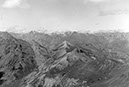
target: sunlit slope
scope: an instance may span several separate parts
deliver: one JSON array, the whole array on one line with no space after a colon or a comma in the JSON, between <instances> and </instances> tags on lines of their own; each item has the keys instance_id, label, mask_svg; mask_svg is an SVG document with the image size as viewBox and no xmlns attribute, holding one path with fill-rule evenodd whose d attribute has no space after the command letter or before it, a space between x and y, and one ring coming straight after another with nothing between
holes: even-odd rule
<instances>
[{"instance_id":1,"label":"sunlit slope","mask_svg":"<svg viewBox=\"0 0 129 87\"><path fill-rule=\"evenodd\" d=\"M0 68L0 82L2 87L128 87L129 85L128 77L129 73L129 56L128 33L121 33L117 32L111 33L97 33L91 34L87 33L67 32L64 34L52 34L50 35L42 33L36 33L31 32L31 33L17 35L15 34L10 34L6 32L2 33L0 33L1 38L0 39L1 40L0 45L1 43L0 50L1 55Z\"/></svg>"}]
</instances>

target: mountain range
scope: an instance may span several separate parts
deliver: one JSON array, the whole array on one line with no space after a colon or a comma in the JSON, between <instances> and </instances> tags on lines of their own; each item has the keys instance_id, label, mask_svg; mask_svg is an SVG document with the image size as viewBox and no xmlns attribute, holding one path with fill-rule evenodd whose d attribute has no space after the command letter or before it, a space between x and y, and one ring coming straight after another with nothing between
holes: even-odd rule
<instances>
[{"instance_id":1,"label":"mountain range","mask_svg":"<svg viewBox=\"0 0 129 87\"><path fill-rule=\"evenodd\" d=\"M54 33L52 34L48 34L36 32L32 32L23 34L3 32L0 32L0 87L128 87L129 85L129 69L129 42L128 44L129 39L129 35L128 33L116 32L105 32L90 34L92 33L65 32L67 33L63 34L58 34Z\"/></svg>"}]
</instances>

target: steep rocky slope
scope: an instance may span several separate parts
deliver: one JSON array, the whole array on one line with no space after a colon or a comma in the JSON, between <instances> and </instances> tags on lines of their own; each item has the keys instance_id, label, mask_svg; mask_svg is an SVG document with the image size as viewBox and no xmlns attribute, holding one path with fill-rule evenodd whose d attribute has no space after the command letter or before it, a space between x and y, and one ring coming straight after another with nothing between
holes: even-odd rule
<instances>
[{"instance_id":1,"label":"steep rocky slope","mask_svg":"<svg viewBox=\"0 0 129 87\"><path fill-rule=\"evenodd\" d=\"M20 35L13 35L15 34L10 35L9 33L0 33L1 38L0 39L0 51L1 55L0 56L1 61L0 62L0 82L1 86L0 87L128 87L129 85L129 65L128 61L129 57L128 55L129 49L128 45L127 34L115 33L106 33L100 34L102 33L90 34L84 34L75 32L71 33L66 33L66 35L59 34L55 34L49 35L35 32L33 35L32 31L30 34Z\"/></svg>"},{"instance_id":2,"label":"steep rocky slope","mask_svg":"<svg viewBox=\"0 0 129 87\"><path fill-rule=\"evenodd\" d=\"M0 76L1 74L0 83L1 86L0 87L3 85L3 87L14 87L15 81L19 81L20 80L24 77L26 76L33 71L36 67L36 64L37 66L35 59L34 61L35 56L34 52L29 43L20 39L17 39L10 35L9 33L5 32L3 33L1 33L0 36L1 40L0 41Z\"/></svg>"},{"instance_id":3,"label":"steep rocky slope","mask_svg":"<svg viewBox=\"0 0 129 87\"><path fill-rule=\"evenodd\" d=\"M40 85L43 85L40 87L89 87L116 87L111 85L115 82L112 82L111 80L115 81L116 80L123 75L123 68L128 72L128 70L126 70L128 66L127 64L123 65L124 64L116 59L106 58L100 58L91 51L91 49L85 48L75 47L74 49L69 47L66 41L62 43L56 48L58 48L57 52L52 57L56 58L46 67L48 69L41 71L46 71L41 74L40 78L37 79ZM66 48L68 48L72 50L68 52L67 52ZM117 74L118 70L120 72L122 72ZM36 84L32 84L33 86ZM41 67L44 68L44 67L45 66ZM94 48L93 50L95 50ZM115 85L117 85L116 83Z\"/></svg>"}]
</instances>

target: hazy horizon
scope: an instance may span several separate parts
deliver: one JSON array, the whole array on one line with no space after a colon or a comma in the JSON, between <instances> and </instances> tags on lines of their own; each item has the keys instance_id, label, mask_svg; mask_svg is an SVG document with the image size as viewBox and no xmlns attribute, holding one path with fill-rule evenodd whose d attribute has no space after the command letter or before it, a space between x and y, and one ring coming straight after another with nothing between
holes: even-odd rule
<instances>
[{"instance_id":1,"label":"hazy horizon","mask_svg":"<svg viewBox=\"0 0 129 87\"><path fill-rule=\"evenodd\" d=\"M81 32L88 31L92 32L101 31L105 31L116 30L120 31L129 32L129 1L127 0L1 0L0 3L0 31L19 32L39 31L44 32L42 31L52 32L77 31Z\"/></svg>"}]
</instances>

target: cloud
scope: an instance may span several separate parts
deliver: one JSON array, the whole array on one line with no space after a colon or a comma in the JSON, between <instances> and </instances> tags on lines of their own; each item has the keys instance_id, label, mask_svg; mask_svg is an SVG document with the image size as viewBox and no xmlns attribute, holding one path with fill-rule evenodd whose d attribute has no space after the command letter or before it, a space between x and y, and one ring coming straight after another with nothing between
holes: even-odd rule
<instances>
[{"instance_id":1,"label":"cloud","mask_svg":"<svg viewBox=\"0 0 129 87\"><path fill-rule=\"evenodd\" d=\"M104 11L100 11L99 15L101 16L114 15L120 15L124 14L129 15L129 9L115 9L117 10L112 10Z\"/></svg>"},{"instance_id":2,"label":"cloud","mask_svg":"<svg viewBox=\"0 0 129 87\"><path fill-rule=\"evenodd\" d=\"M89 2L94 3L100 3L111 2L112 0L82 0L83 3L86 4ZM117 0L114 0L115 1Z\"/></svg>"},{"instance_id":3,"label":"cloud","mask_svg":"<svg viewBox=\"0 0 129 87\"><path fill-rule=\"evenodd\" d=\"M112 0L88 0L91 2L97 2L95 3L101 2L105 2L110 1Z\"/></svg>"},{"instance_id":4,"label":"cloud","mask_svg":"<svg viewBox=\"0 0 129 87\"><path fill-rule=\"evenodd\" d=\"M17 7L24 8L29 8L31 6L25 1L27 0L5 0L5 1L2 6L4 8L13 8Z\"/></svg>"}]
</instances>

